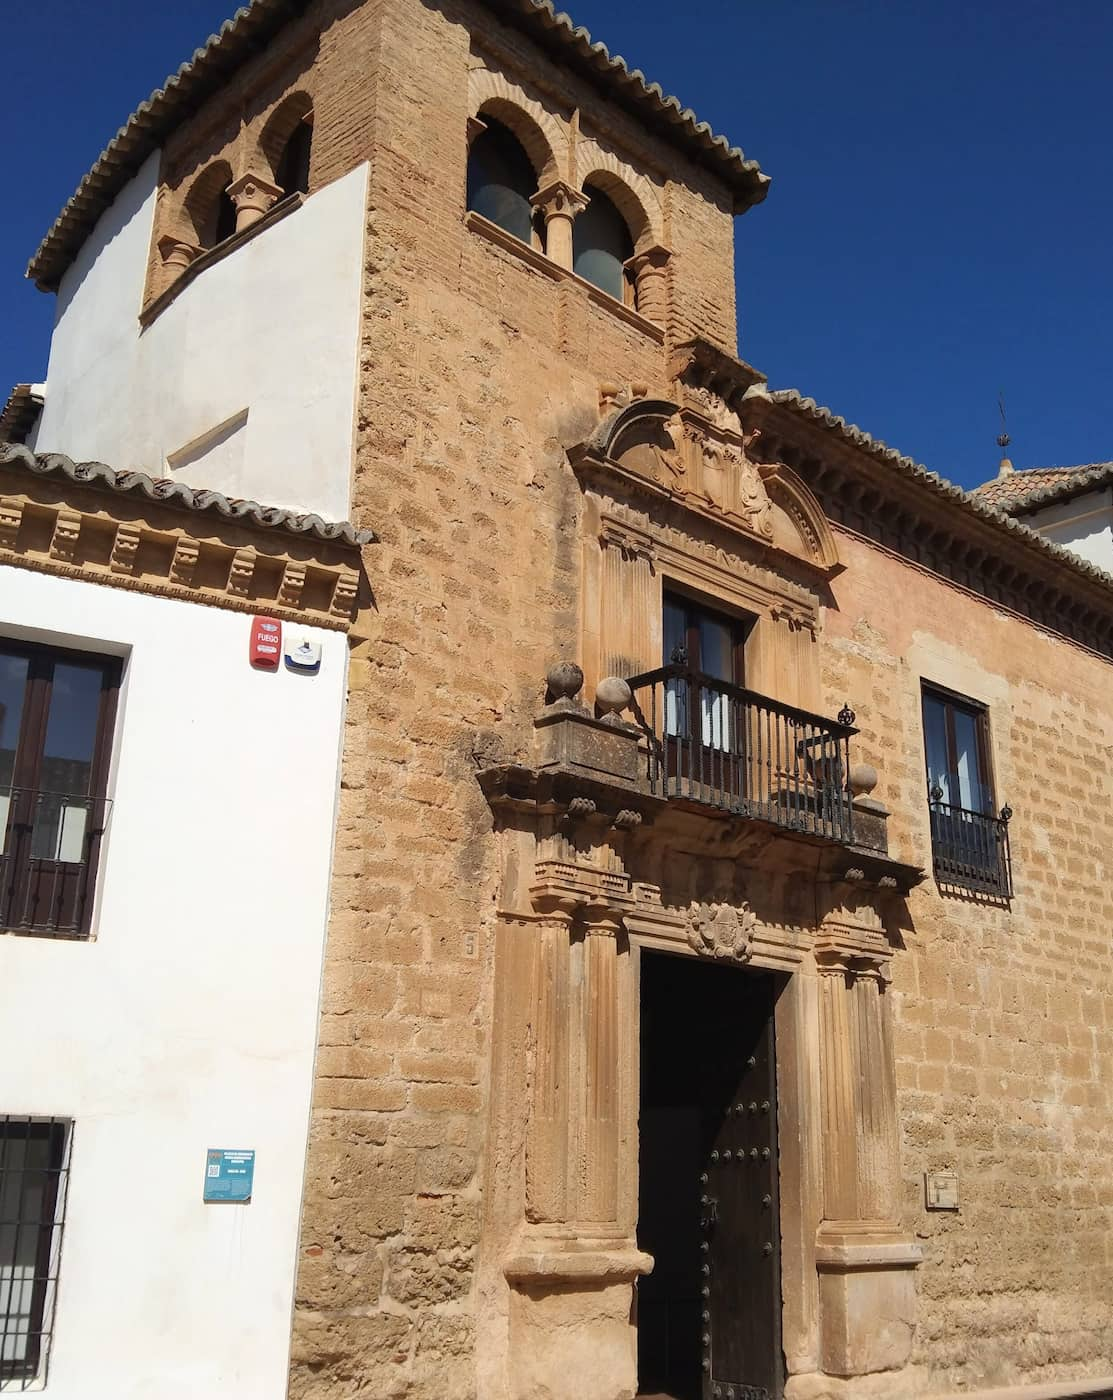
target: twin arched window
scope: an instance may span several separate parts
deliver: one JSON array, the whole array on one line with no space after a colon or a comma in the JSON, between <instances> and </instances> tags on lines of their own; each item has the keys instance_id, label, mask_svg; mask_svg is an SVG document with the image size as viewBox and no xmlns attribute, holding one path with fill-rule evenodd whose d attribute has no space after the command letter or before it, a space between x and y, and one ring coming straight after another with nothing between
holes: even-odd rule
<instances>
[{"instance_id":1,"label":"twin arched window","mask_svg":"<svg viewBox=\"0 0 1113 1400\"><path fill-rule=\"evenodd\" d=\"M483 113L483 129L471 143L467 169L467 206L521 241L544 250L543 222L530 201L537 190L538 176L531 159L514 133L498 119ZM591 203L573 221L573 272L618 300L633 304L633 290L624 264L635 254L634 242L625 218L607 194L596 185L587 182L582 190Z\"/></svg>"}]
</instances>

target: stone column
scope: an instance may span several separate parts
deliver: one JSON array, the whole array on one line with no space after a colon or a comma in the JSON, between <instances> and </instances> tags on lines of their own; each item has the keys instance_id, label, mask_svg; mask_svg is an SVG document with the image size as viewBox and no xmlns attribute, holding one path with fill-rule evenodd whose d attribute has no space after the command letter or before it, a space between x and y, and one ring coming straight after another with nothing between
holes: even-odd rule
<instances>
[{"instance_id":1,"label":"stone column","mask_svg":"<svg viewBox=\"0 0 1113 1400\"><path fill-rule=\"evenodd\" d=\"M648 319L660 325L665 325L668 309L668 290L667 267L671 253L658 244L629 258L624 265L634 280L637 311Z\"/></svg>"},{"instance_id":2,"label":"stone column","mask_svg":"<svg viewBox=\"0 0 1113 1400\"><path fill-rule=\"evenodd\" d=\"M858 1218L895 1224L899 1216L899 1154L894 1055L887 970L880 963L859 961L855 964L854 991L858 1037L858 1080L862 1097L857 1122Z\"/></svg>"},{"instance_id":3,"label":"stone column","mask_svg":"<svg viewBox=\"0 0 1113 1400\"><path fill-rule=\"evenodd\" d=\"M851 1039L852 1006L847 963L839 957L826 956L816 962L820 985L821 1035L820 1040L822 1134L824 1161L824 1219L839 1221L855 1218L856 1175L857 1171L856 1134L855 1054Z\"/></svg>"},{"instance_id":4,"label":"stone column","mask_svg":"<svg viewBox=\"0 0 1113 1400\"><path fill-rule=\"evenodd\" d=\"M899 1176L894 1064L890 1020L878 958L865 958L828 949L816 957L820 980L820 1047L825 1216L816 1237L816 1261L819 1275L821 1360L824 1372L845 1378L904 1367L911 1353L915 1316L914 1270L923 1254L910 1236L901 1230L896 1210Z\"/></svg>"},{"instance_id":5,"label":"stone column","mask_svg":"<svg viewBox=\"0 0 1113 1400\"><path fill-rule=\"evenodd\" d=\"M229 184L226 191L236 208L236 233L259 221L282 194L282 188L250 172Z\"/></svg>"},{"instance_id":6,"label":"stone column","mask_svg":"<svg viewBox=\"0 0 1113 1400\"><path fill-rule=\"evenodd\" d=\"M570 957L575 901L552 898L543 901L542 921L539 925L534 996L534 1083L527 1141L527 1219L536 1222L559 1222L568 1219L569 1101L570 1052Z\"/></svg>"},{"instance_id":7,"label":"stone column","mask_svg":"<svg viewBox=\"0 0 1113 1400\"><path fill-rule=\"evenodd\" d=\"M615 1225L618 1215L618 1153L621 1107L619 1090L621 1078L620 1056L618 938L622 925L621 918L603 907L585 910L583 1006L582 1127L578 1167L581 1193L577 1215L583 1223Z\"/></svg>"},{"instance_id":8,"label":"stone column","mask_svg":"<svg viewBox=\"0 0 1113 1400\"><path fill-rule=\"evenodd\" d=\"M543 212L546 229L546 254L552 262L570 270L573 266L573 223L578 214L584 210L589 202L588 198L572 186L561 180L555 180L532 197L531 204Z\"/></svg>"}]
</instances>

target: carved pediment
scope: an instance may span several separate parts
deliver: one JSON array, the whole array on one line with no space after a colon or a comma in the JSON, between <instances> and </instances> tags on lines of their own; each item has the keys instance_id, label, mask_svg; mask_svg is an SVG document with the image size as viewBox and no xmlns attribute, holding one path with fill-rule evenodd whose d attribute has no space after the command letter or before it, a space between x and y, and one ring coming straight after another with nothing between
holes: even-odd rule
<instances>
[{"instance_id":1,"label":"carved pediment","mask_svg":"<svg viewBox=\"0 0 1113 1400\"><path fill-rule=\"evenodd\" d=\"M688 392L685 407L664 399L638 398L606 414L592 438L571 453L574 465L591 465L646 488L758 541L828 571L839 564L833 538L818 503L794 473L781 464L756 463L748 452L758 433L744 431L735 409L711 387L697 386Z\"/></svg>"}]
</instances>

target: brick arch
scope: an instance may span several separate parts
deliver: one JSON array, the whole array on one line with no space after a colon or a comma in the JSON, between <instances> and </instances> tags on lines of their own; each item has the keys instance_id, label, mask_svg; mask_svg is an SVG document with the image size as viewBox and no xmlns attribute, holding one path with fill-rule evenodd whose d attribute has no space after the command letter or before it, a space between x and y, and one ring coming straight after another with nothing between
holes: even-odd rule
<instances>
[{"instance_id":1,"label":"brick arch","mask_svg":"<svg viewBox=\"0 0 1113 1400\"><path fill-rule=\"evenodd\" d=\"M207 166L192 182L182 202L183 221L193 241L201 248L209 248L215 244L219 209L221 198L233 178L232 168L227 160L219 159Z\"/></svg>"},{"instance_id":2,"label":"brick arch","mask_svg":"<svg viewBox=\"0 0 1113 1400\"><path fill-rule=\"evenodd\" d=\"M596 142L590 139L580 142L577 151L578 182L581 189L587 184L593 184L605 192L626 219L636 251L640 252L656 244L663 244L663 219L660 199L650 182Z\"/></svg>"},{"instance_id":3,"label":"brick arch","mask_svg":"<svg viewBox=\"0 0 1113 1400\"><path fill-rule=\"evenodd\" d=\"M472 70L469 76L469 111L480 118L485 111L512 131L524 148L536 172L539 187L543 187L551 181L562 177L567 165L567 138L558 120L539 103L512 85L504 75L491 69L481 68Z\"/></svg>"},{"instance_id":4,"label":"brick arch","mask_svg":"<svg viewBox=\"0 0 1113 1400\"><path fill-rule=\"evenodd\" d=\"M278 166L287 143L300 123L313 112L313 100L307 92L300 90L287 95L268 116L259 134L257 145L258 152L272 175L276 174Z\"/></svg>"}]
</instances>

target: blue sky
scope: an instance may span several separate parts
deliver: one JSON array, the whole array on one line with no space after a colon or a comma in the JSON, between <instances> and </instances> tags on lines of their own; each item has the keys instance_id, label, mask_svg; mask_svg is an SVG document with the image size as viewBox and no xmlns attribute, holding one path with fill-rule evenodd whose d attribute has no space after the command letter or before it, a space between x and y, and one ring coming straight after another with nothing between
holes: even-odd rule
<instances>
[{"instance_id":1,"label":"blue sky","mask_svg":"<svg viewBox=\"0 0 1113 1400\"><path fill-rule=\"evenodd\" d=\"M768 374L773 387L795 386L882 439L964 485L995 473L998 392L1004 390L1016 466L1088 462L1113 458L1113 431L1105 408L1113 360L1113 217L1108 72L1113 53L1113 4L1070 0L733 0L568 0L571 16L759 161L774 179L768 200L736 223L740 353ZM14 382L44 376L54 299L22 280L27 259L86 169L132 109L232 12L222 0L154 4L143 0L40 0L4 22L14 59L6 65L5 211L0 233L0 399Z\"/></svg>"}]
</instances>

